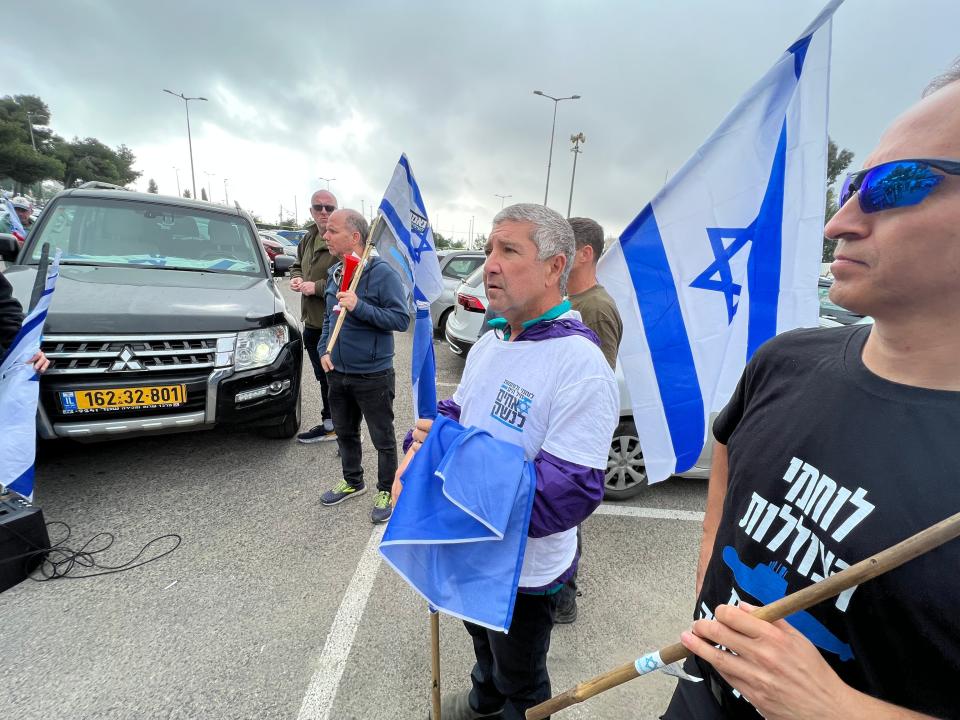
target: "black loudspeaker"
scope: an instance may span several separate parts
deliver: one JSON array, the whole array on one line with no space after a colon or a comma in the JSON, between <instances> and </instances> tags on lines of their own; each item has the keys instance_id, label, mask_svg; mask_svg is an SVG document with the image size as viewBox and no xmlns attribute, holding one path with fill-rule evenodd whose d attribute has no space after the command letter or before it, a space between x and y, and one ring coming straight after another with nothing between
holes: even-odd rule
<instances>
[{"instance_id":1,"label":"black loudspeaker","mask_svg":"<svg viewBox=\"0 0 960 720\"><path fill-rule=\"evenodd\" d=\"M49 538L41 509L14 495L0 496L0 593L24 580L45 558L45 553L37 552L51 549ZM36 553L25 557L26 553Z\"/></svg>"}]
</instances>

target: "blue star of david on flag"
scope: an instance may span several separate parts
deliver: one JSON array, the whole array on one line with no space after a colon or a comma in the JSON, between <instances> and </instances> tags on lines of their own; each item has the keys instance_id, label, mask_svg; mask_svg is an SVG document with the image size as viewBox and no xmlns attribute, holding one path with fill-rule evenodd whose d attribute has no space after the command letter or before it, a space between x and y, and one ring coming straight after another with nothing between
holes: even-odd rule
<instances>
[{"instance_id":1,"label":"blue star of david on flag","mask_svg":"<svg viewBox=\"0 0 960 720\"><path fill-rule=\"evenodd\" d=\"M732 322L736 312L740 295L742 291L742 285L734 282L730 261L753 237L753 225L746 228L706 228L715 259L694 281L690 283L690 287L721 292L725 298L728 316L728 324ZM726 239L734 240L730 245L723 244Z\"/></svg>"}]
</instances>

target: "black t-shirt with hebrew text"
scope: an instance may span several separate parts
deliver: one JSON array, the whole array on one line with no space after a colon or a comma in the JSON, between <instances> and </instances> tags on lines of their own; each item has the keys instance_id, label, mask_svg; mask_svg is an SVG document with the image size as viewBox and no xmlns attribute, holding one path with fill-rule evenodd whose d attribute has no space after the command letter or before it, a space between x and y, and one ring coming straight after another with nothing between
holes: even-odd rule
<instances>
[{"instance_id":1,"label":"black t-shirt with hebrew text","mask_svg":"<svg viewBox=\"0 0 960 720\"><path fill-rule=\"evenodd\" d=\"M860 356L871 326L787 332L764 345L750 362L731 401L714 423L715 438L729 447L729 480L720 527L694 617L710 617L719 603L768 604L901 541L960 510L960 392L937 391L892 383L868 371ZM845 682L874 697L940 718L960 718L960 540L955 540L880 577L789 619L820 651ZM757 713L725 685L731 717L759 718Z\"/></svg>"}]
</instances>

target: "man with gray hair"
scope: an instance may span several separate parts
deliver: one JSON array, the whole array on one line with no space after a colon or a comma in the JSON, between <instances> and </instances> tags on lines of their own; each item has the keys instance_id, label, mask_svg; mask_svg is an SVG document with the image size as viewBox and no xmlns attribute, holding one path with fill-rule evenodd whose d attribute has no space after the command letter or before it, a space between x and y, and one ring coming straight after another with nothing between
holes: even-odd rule
<instances>
[{"instance_id":1,"label":"man with gray hair","mask_svg":"<svg viewBox=\"0 0 960 720\"><path fill-rule=\"evenodd\" d=\"M597 336L580 321L564 297L575 247L571 226L558 213L539 205L519 203L497 214L485 250L484 281L490 306L500 317L492 321L496 330L483 335L468 355L462 379L453 397L439 403L438 413L490 433L494 438L520 446L535 469L536 488L514 609L508 635L466 622L477 660L471 675L472 689L442 698L442 720L470 720L486 717L520 720L527 709L549 698L552 691L546 662L559 592L578 564L577 526L600 505L610 439L619 417L618 393L614 376L601 351ZM432 423L421 418L409 440L404 466L425 440ZM400 493L400 470L393 495Z\"/></svg>"},{"instance_id":2,"label":"man with gray hair","mask_svg":"<svg viewBox=\"0 0 960 720\"><path fill-rule=\"evenodd\" d=\"M325 291L325 313L319 347L321 368L327 373L332 418L341 457L343 479L321 497L322 505L331 506L365 492L360 434L361 419L365 420L378 457L377 495L371 514L372 523L386 522L392 514L391 487L397 467L397 446L394 428L393 400L395 395L394 352L394 332L407 330L410 320L402 279L389 263L376 256L368 259L355 290L341 289L345 257L352 254L360 258L369 233L367 221L356 210L344 209L330 213L324 238L330 252L339 262L329 269ZM347 312L335 344L329 353L327 347L340 312Z\"/></svg>"}]
</instances>

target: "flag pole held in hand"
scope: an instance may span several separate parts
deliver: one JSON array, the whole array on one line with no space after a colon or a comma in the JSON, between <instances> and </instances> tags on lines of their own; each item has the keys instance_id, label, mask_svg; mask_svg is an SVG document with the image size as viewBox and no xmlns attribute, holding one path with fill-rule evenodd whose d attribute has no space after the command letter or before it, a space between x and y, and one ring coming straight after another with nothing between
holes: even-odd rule
<instances>
[{"instance_id":1,"label":"flag pole held in hand","mask_svg":"<svg viewBox=\"0 0 960 720\"><path fill-rule=\"evenodd\" d=\"M960 512L914 535L827 578L753 611L753 616L768 622L782 619L838 595L844 591L883 574L960 536ZM593 678L526 711L526 720L542 720L552 714L639 676L658 670L689 656L691 652L678 642Z\"/></svg>"},{"instance_id":2,"label":"flag pole held in hand","mask_svg":"<svg viewBox=\"0 0 960 720\"><path fill-rule=\"evenodd\" d=\"M353 274L349 287L349 291L355 291L359 281L360 277L365 269L374 244L375 233L382 218L379 214L370 229L366 244L358 266ZM340 332L348 310L342 306L335 325L326 348L326 354L331 353Z\"/></svg>"}]
</instances>

